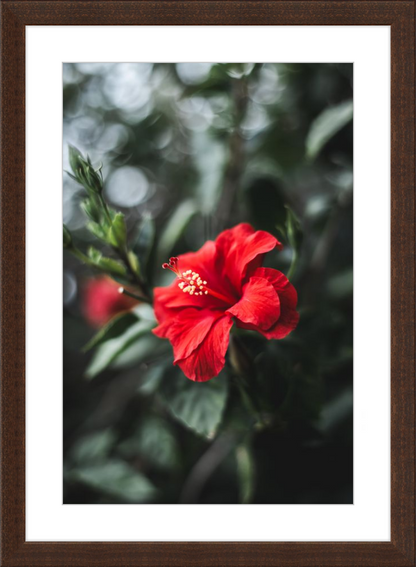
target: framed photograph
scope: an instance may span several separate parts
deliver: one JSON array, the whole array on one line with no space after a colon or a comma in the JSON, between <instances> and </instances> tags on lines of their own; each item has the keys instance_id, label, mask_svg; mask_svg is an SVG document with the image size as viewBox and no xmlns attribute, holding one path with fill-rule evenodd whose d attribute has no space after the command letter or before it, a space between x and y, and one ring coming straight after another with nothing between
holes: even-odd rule
<instances>
[{"instance_id":1,"label":"framed photograph","mask_svg":"<svg viewBox=\"0 0 416 567\"><path fill-rule=\"evenodd\" d=\"M151 1L23 2L1 1L2 72L1 187L1 349L2 565L126 565L415 566L415 227L414 2L317 2Z\"/></svg>"}]
</instances>

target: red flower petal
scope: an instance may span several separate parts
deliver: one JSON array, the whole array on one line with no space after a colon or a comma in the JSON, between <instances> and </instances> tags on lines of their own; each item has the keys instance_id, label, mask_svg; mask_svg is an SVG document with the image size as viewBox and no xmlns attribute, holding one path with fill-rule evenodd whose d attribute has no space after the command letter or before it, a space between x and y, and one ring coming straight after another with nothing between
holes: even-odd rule
<instances>
[{"instance_id":1,"label":"red flower petal","mask_svg":"<svg viewBox=\"0 0 416 567\"><path fill-rule=\"evenodd\" d=\"M214 271L214 264L216 248L214 241L207 241L197 252L191 252L178 256L178 266L181 271L184 271L190 269L199 273L201 277L206 279L206 276L210 276Z\"/></svg>"},{"instance_id":2,"label":"red flower petal","mask_svg":"<svg viewBox=\"0 0 416 567\"><path fill-rule=\"evenodd\" d=\"M169 339L172 344L175 358L174 362L187 357L202 343L215 321L224 314L220 312L207 309L200 310L189 308L182 311L173 319L169 319L153 330L154 334L160 337Z\"/></svg>"},{"instance_id":3,"label":"red flower petal","mask_svg":"<svg viewBox=\"0 0 416 567\"><path fill-rule=\"evenodd\" d=\"M272 328L266 331L259 329L257 330L262 334L268 339L282 339L285 337L297 327L299 320L299 313L295 311L289 311L282 315L277 323Z\"/></svg>"},{"instance_id":4,"label":"red flower petal","mask_svg":"<svg viewBox=\"0 0 416 567\"><path fill-rule=\"evenodd\" d=\"M299 320L299 315L296 310L297 300L297 293L294 287L289 281L284 274L276 270L268 268L258 268L255 272L255 276L267 279L273 286L279 296L280 302L281 315L276 324L266 331L260 329L256 329L269 339L282 339L295 329Z\"/></svg>"},{"instance_id":5,"label":"red flower petal","mask_svg":"<svg viewBox=\"0 0 416 567\"><path fill-rule=\"evenodd\" d=\"M224 305L217 298L210 296L197 296L182 292L178 287L178 281L176 278L171 285L164 287L156 287L154 290L154 302L155 316L159 323L163 322L167 317L175 317L179 309L186 307L193 307L198 309L211 308L215 309ZM199 273L202 279L207 279L209 276L210 286L217 274L214 268L215 244L211 241L207 241L200 250L182 255L178 257L178 268L182 271L190 269Z\"/></svg>"},{"instance_id":6,"label":"red flower petal","mask_svg":"<svg viewBox=\"0 0 416 567\"><path fill-rule=\"evenodd\" d=\"M252 272L261 264L264 254L272 250L276 247L282 248L281 243L272 235L264 231L255 231L249 224L243 223L231 229L225 231L220 234L216 241L216 266L224 278L228 278L236 290L240 292L246 275L252 275Z\"/></svg>"},{"instance_id":7,"label":"red flower petal","mask_svg":"<svg viewBox=\"0 0 416 567\"><path fill-rule=\"evenodd\" d=\"M217 310L224 307L224 303L220 301L216 298L208 295L201 296L191 295L183 292L179 289L177 279L170 286L154 288L154 309L156 318L159 324L169 318L176 317L177 314L188 308Z\"/></svg>"},{"instance_id":8,"label":"red flower petal","mask_svg":"<svg viewBox=\"0 0 416 567\"><path fill-rule=\"evenodd\" d=\"M262 329L266 330L276 323L280 315L280 303L279 298L273 286L267 279L258 277L251 277L243 289L243 294L241 300L232 307L227 312L238 318L242 322L254 325Z\"/></svg>"},{"instance_id":9,"label":"red flower petal","mask_svg":"<svg viewBox=\"0 0 416 567\"><path fill-rule=\"evenodd\" d=\"M200 296L192 296L188 294L184 294L178 287L178 282L176 278L169 286L163 287L158 287L154 288L154 305L155 315L158 322L163 322L168 317L175 317L179 310L189 307L199 308L204 307L199 299Z\"/></svg>"},{"instance_id":10,"label":"red flower petal","mask_svg":"<svg viewBox=\"0 0 416 567\"><path fill-rule=\"evenodd\" d=\"M218 319L213 325L203 341L193 352L190 356L181 360L175 362L189 379L199 382L207 381L218 375L224 366L225 362L225 355L228 347L230 330L233 324L230 316L226 315Z\"/></svg>"}]
</instances>

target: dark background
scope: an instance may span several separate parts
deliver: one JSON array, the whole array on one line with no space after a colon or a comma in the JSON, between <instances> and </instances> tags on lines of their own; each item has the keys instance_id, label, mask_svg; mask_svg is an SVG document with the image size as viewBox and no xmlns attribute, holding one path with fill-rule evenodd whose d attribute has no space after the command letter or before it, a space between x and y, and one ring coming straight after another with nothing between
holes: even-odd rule
<instances>
[{"instance_id":1,"label":"dark background","mask_svg":"<svg viewBox=\"0 0 416 567\"><path fill-rule=\"evenodd\" d=\"M351 503L353 466L352 421L352 264L353 242L352 171L352 121L348 119L352 90L352 65L316 64L182 64L174 65L126 64L64 64L64 167L68 170L67 142L75 145L96 163L102 161L106 195L112 206L125 212L132 242L143 218L154 233L137 243L137 253L148 256L148 276L155 285L171 280L159 267L170 255L197 249L224 229L244 220L275 234L286 244L283 252L268 255L266 264L288 273L294 251L299 257L292 280L299 294L300 324L284 341L268 341L251 332L240 337L253 363L253 380L271 418L269 427L258 428L249 420L228 364L222 374L205 385L191 383L173 366L169 343L148 335L129 346L100 373L90 372L97 353L80 351L95 332L83 318L83 285L94 273L64 253L64 503L194 502L203 503ZM64 219L81 249L93 242L79 206L84 190L64 174ZM293 243L286 237L287 205L300 221ZM141 317L152 316L144 308Z\"/></svg>"}]
</instances>

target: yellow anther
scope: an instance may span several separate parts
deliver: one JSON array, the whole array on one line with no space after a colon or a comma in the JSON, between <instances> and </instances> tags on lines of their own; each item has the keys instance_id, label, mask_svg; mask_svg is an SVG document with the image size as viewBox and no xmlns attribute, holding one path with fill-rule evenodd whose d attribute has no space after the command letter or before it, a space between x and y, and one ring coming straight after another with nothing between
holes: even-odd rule
<instances>
[{"instance_id":1,"label":"yellow anther","mask_svg":"<svg viewBox=\"0 0 416 567\"><path fill-rule=\"evenodd\" d=\"M179 269L179 265L180 259L176 257L169 258L169 263L164 263L162 266L163 269L170 269L175 274L179 281L178 286L181 291L193 295L201 296L202 295L209 295L222 301L228 304L232 304L235 302L235 298L226 295L208 287L204 289L208 282L206 280L202 280L199 273L190 269L183 272Z\"/></svg>"}]
</instances>

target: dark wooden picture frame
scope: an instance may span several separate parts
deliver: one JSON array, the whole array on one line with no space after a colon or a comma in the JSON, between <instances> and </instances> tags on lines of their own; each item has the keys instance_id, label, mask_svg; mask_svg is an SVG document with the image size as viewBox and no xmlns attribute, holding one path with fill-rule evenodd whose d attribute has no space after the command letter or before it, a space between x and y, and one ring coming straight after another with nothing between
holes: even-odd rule
<instances>
[{"instance_id":1,"label":"dark wooden picture frame","mask_svg":"<svg viewBox=\"0 0 416 567\"><path fill-rule=\"evenodd\" d=\"M1 496L2 507L1 540L2 566L112 565L243 566L393 566L402 567L415 565L415 217L415 1L371 0L343 1L199 1L19 1L1 0L1 220L1 367L2 371L1 402ZM27 25L339 25L391 26L391 542L286 542L266 543L244 542L177 542L151 543L25 542L25 29Z\"/></svg>"}]
</instances>

